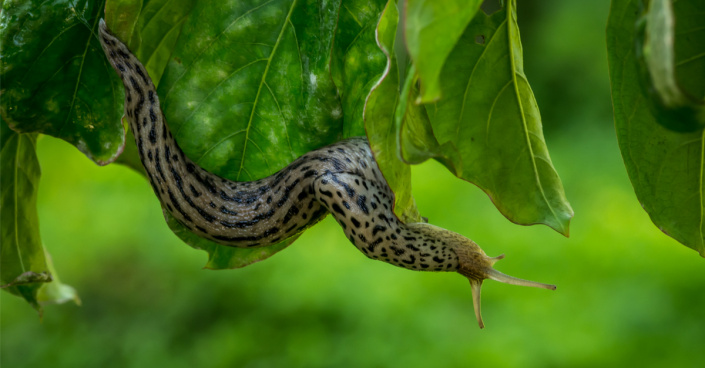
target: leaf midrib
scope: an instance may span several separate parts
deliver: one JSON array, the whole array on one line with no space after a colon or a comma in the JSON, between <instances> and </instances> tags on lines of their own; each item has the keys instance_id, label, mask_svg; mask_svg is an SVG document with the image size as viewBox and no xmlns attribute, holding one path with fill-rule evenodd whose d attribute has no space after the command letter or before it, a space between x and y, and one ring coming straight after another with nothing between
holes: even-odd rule
<instances>
[{"instance_id":1,"label":"leaf midrib","mask_svg":"<svg viewBox=\"0 0 705 368\"><path fill-rule=\"evenodd\" d=\"M69 110L63 124L62 125L57 132L57 136L60 136L63 130L67 124L71 117L76 102L77 94L79 88L85 61L86 57L93 35L93 31L100 17L96 16L93 24L89 30L89 35L88 35L86 43L84 47L84 51L81 57L81 63L79 67L78 75L76 79L76 83L73 92Z\"/></svg>"},{"instance_id":2,"label":"leaf midrib","mask_svg":"<svg viewBox=\"0 0 705 368\"><path fill-rule=\"evenodd\" d=\"M521 121L524 128L524 133L526 140L527 148L529 152L534 173L535 180L542 197L548 208L560 227L562 233L565 231L565 226L556 213L553 207L547 198L538 170L529 134L523 104L522 106L521 95L518 86L514 49L512 46L512 33L510 29L510 18L513 12L514 0L509 0L507 4L506 16L507 34L509 45L510 60L512 72L512 80L514 87L515 94L517 99L517 103L521 112Z\"/></svg>"},{"instance_id":3,"label":"leaf midrib","mask_svg":"<svg viewBox=\"0 0 705 368\"><path fill-rule=\"evenodd\" d=\"M284 21L281 29L268 60L260 82L258 88L253 104L251 112L245 132L245 137L242 150L241 160L237 174L235 178L236 180L240 180L241 173L244 167L245 157L250 131L260 95L268 73L271 63L274 58L288 24L290 24L290 18L298 0L294 0Z\"/></svg>"}]
</instances>

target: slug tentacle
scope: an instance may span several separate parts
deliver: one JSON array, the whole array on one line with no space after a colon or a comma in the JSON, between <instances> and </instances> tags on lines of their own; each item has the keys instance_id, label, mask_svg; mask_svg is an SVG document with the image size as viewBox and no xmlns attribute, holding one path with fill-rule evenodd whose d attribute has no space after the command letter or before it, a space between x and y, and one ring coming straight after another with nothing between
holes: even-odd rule
<instances>
[{"instance_id":1,"label":"slug tentacle","mask_svg":"<svg viewBox=\"0 0 705 368\"><path fill-rule=\"evenodd\" d=\"M269 177L249 182L235 182L210 173L185 156L172 135L161 110L155 87L141 62L107 28L102 19L99 26L99 36L102 47L111 64L122 79L125 89L125 114L133 131L139 154L149 180L163 208L194 233L220 244L237 247L254 247L274 244L308 228L330 213L342 227L347 238L367 257L412 270L457 272L470 279L477 322L483 327L480 310L480 289L483 280L488 278L511 284L555 289L555 286L513 278L491 268L502 256L490 258L471 240L453 232L425 223L403 224L393 212L394 195L377 166L365 137L351 138L307 153Z\"/></svg>"}]
</instances>

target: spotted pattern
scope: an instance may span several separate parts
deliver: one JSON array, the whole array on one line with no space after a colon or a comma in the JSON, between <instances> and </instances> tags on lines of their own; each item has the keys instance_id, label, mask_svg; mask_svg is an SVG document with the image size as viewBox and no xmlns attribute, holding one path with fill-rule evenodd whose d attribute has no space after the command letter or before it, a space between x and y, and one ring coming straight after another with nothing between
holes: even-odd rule
<instances>
[{"instance_id":1,"label":"spotted pattern","mask_svg":"<svg viewBox=\"0 0 705 368\"><path fill-rule=\"evenodd\" d=\"M393 213L394 196L377 166L366 138L353 138L307 153L276 173L264 179L248 182L235 182L217 176L203 169L186 157L174 139L163 116L154 86L144 67L121 41L112 35L101 19L100 28L100 42L111 64L123 81L125 89L125 112L135 137L139 155L151 184L162 205L183 225L198 235L223 245L239 247L258 247L276 243L306 229L331 213L344 230L348 239L367 257L409 269L435 271L458 271L458 256L445 242L414 227L403 224Z\"/></svg>"}]
</instances>

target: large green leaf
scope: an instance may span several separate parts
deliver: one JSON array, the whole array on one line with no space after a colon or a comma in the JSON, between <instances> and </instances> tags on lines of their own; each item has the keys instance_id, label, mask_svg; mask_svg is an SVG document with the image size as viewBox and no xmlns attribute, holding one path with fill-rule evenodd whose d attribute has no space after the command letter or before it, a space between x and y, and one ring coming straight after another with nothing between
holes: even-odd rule
<instances>
[{"instance_id":1,"label":"large green leaf","mask_svg":"<svg viewBox=\"0 0 705 368\"><path fill-rule=\"evenodd\" d=\"M6 0L0 15L0 36L2 60L0 66L0 77L3 81L1 92L0 113L13 130L25 133L44 133L63 139L74 145L96 163L103 165L113 161L122 150L124 142L124 132L120 120L123 108L123 93L119 79L111 69L95 35L98 19L103 6L103 1L81 1L59 0L37 2Z\"/></svg>"},{"instance_id":2,"label":"large green leaf","mask_svg":"<svg viewBox=\"0 0 705 368\"><path fill-rule=\"evenodd\" d=\"M703 181L705 173L705 133L702 129L688 132L677 132L666 127L680 124L677 115L660 114L654 107L649 85L644 83L641 62L635 46L639 40L637 25L642 9L638 0L612 2L607 30L607 45L615 120L620 149L631 181L640 202L655 224L668 235L705 256L704 221L703 213L705 202ZM705 86L705 69L694 68L690 65L703 62L702 54L698 59L694 54L703 48L701 38L705 35L700 14L689 2L680 1L673 4L676 21L676 50L675 57L676 73L682 67L686 67L688 77L693 79L692 85ZM688 38L688 42L678 40L682 36Z\"/></svg>"},{"instance_id":3,"label":"large green leaf","mask_svg":"<svg viewBox=\"0 0 705 368\"><path fill-rule=\"evenodd\" d=\"M342 125L342 111L329 70L330 56L339 3L295 0L276 1L246 1L230 3L198 2L186 22L159 87L165 113L176 139L189 157L208 170L233 180L253 180L276 172L298 156L340 138Z\"/></svg>"},{"instance_id":4,"label":"large green leaf","mask_svg":"<svg viewBox=\"0 0 705 368\"><path fill-rule=\"evenodd\" d=\"M342 138L342 109L330 71L333 40L340 2L296 1L246 1L234 3L198 2L184 25L159 86L163 109L172 131L187 155L209 171L233 180L254 180L276 172L300 155ZM194 236L167 215L167 221L174 232L194 248L206 250L209 254L208 267L213 269L240 267L267 258L289 245L294 239L288 239L278 244L253 250L225 247Z\"/></svg>"},{"instance_id":5,"label":"large green leaf","mask_svg":"<svg viewBox=\"0 0 705 368\"><path fill-rule=\"evenodd\" d=\"M418 222L420 218L415 203L411 194L410 175L410 167L399 159L397 152L395 113L399 95L399 73L394 51L394 46L398 17L398 11L394 0L389 0L380 18L376 33L378 45L386 57L387 61L384 73L371 91L366 101L364 114L365 126L371 149L380 168L387 182L395 195L395 206L394 211L399 218L406 222Z\"/></svg>"},{"instance_id":6,"label":"large green leaf","mask_svg":"<svg viewBox=\"0 0 705 368\"><path fill-rule=\"evenodd\" d=\"M40 302L61 302L67 299L77 299L75 292L71 287L59 283L50 264L48 266L44 248L41 242L36 204L40 173L40 169L35 150L37 134L19 134L11 130L4 121L0 121L0 216L2 220L0 227L0 288L23 298L37 310L41 310Z\"/></svg>"},{"instance_id":7,"label":"large green leaf","mask_svg":"<svg viewBox=\"0 0 705 368\"><path fill-rule=\"evenodd\" d=\"M438 100L443 94L440 77L442 68L448 56L470 21L476 15L482 2L481 0L407 0L406 5L404 31L408 52L421 79L421 94L417 101L426 103Z\"/></svg>"},{"instance_id":8,"label":"large green leaf","mask_svg":"<svg viewBox=\"0 0 705 368\"><path fill-rule=\"evenodd\" d=\"M370 92L384 72L387 61L385 54L378 47L375 36L379 19L387 1L381 0L343 0L342 3L336 31L331 68L333 77L341 97L344 120L344 128L343 132L345 137L360 136L365 134L363 118L365 103Z\"/></svg>"},{"instance_id":9,"label":"large green leaf","mask_svg":"<svg viewBox=\"0 0 705 368\"><path fill-rule=\"evenodd\" d=\"M546 224L564 235L568 235L569 222L573 212L565 197L561 182L551 162L543 135L539 110L523 70L522 52L514 1L507 1L505 8L488 16L481 12L473 19L448 57L440 77L444 92L444 98L426 107L432 128L428 127L425 117L419 113L406 124L398 124L401 154L408 162L418 162L434 156L459 177L476 184L488 194L502 214L515 223L528 225L538 223Z\"/></svg>"}]
</instances>

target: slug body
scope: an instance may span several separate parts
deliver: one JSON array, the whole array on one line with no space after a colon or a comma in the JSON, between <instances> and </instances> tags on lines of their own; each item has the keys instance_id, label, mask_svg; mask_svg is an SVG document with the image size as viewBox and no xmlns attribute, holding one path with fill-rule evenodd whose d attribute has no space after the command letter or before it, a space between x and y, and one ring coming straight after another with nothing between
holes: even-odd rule
<instances>
[{"instance_id":1,"label":"slug body","mask_svg":"<svg viewBox=\"0 0 705 368\"><path fill-rule=\"evenodd\" d=\"M376 163L365 138L352 138L309 152L270 177L250 182L236 182L219 177L203 169L186 157L174 139L165 121L154 85L143 66L124 44L109 32L101 19L99 37L106 56L123 81L125 89L125 113L134 134L140 157L150 182L163 207L192 232L220 244L238 247L256 247L274 244L306 229L331 213L344 230L348 239L367 257L412 270L443 271L459 272L471 281L476 314L481 327L479 296L482 280L488 278L515 284L555 289L555 286L516 279L492 269L492 264L501 257L490 258L472 241L458 234L424 223L404 224L393 213L394 196Z\"/></svg>"}]
</instances>

